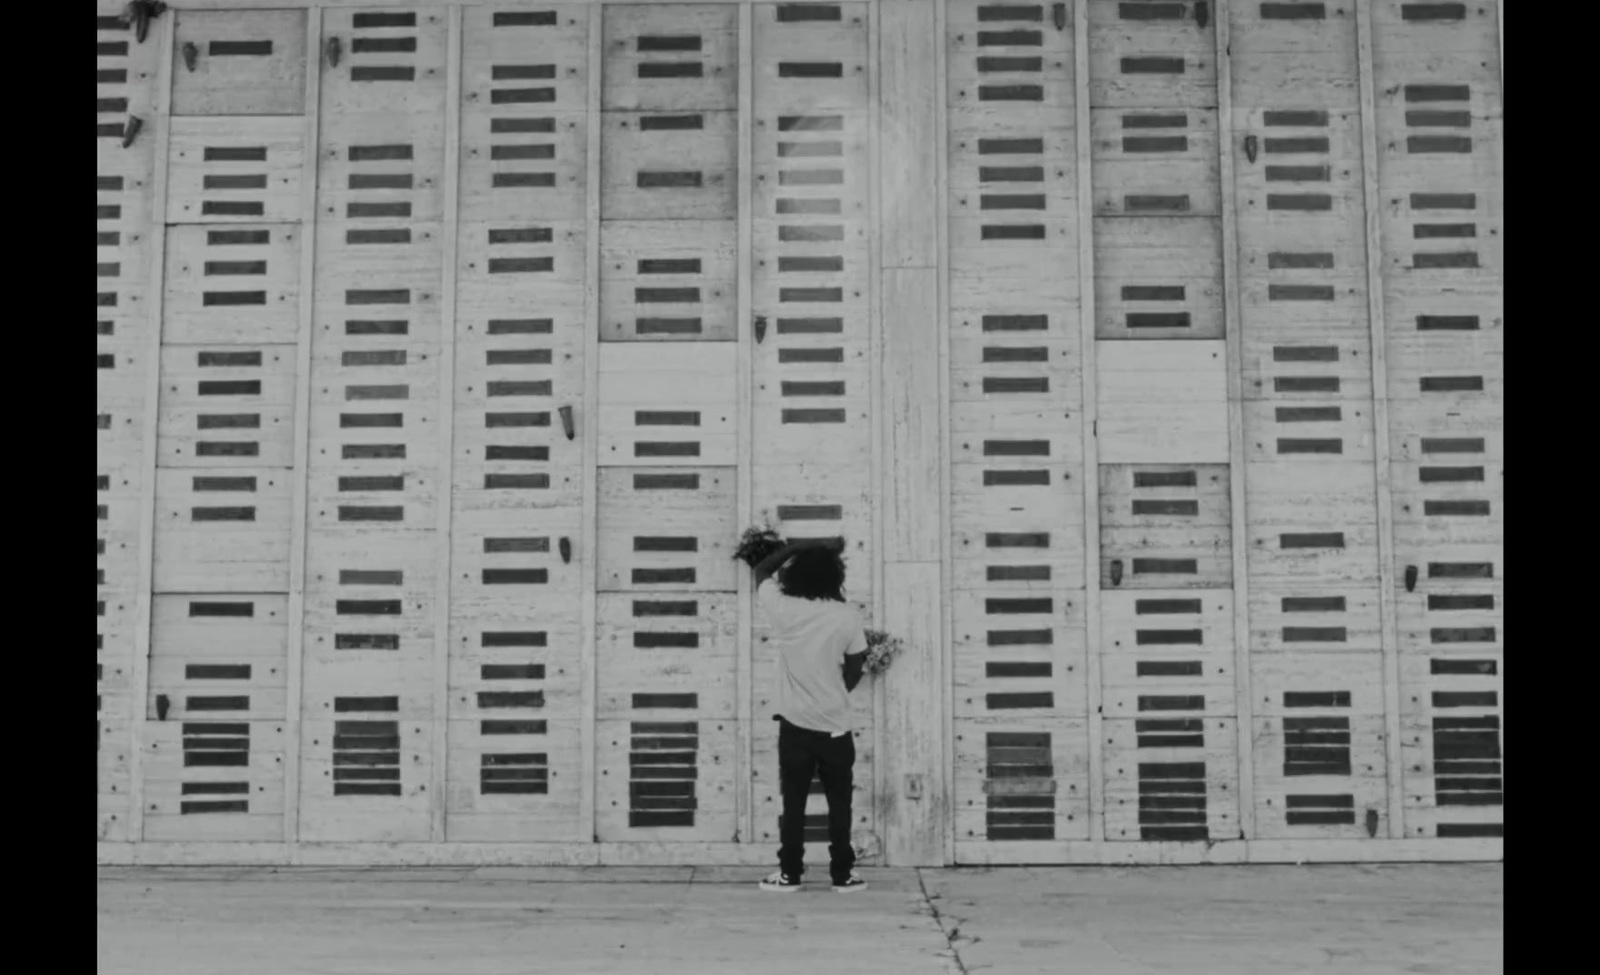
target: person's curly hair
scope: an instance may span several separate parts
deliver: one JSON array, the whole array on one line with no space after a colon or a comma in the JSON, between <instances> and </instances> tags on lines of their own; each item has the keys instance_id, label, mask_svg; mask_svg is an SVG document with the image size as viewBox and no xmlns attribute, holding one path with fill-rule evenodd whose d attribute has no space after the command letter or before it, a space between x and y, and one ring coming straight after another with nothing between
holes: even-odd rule
<instances>
[{"instance_id":1,"label":"person's curly hair","mask_svg":"<svg viewBox=\"0 0 1600 975\"><path fill-rule=\"evenodd\" d=\"M785 594L794 597L815 600L820 599L845 602L842 590L845 578L844 561L839 553L822 549L809 549L798 552L780 570L778 576L779 585Z\"/></svg>"}]
</instances>

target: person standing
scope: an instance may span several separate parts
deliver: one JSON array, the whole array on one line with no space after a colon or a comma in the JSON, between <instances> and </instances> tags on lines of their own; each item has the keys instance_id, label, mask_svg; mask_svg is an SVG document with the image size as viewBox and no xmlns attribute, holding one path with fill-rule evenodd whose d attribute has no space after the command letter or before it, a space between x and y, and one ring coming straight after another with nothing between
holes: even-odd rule
<instances>
[{"instance_id":1,"label":"person standing","mask_svg":"<svg viewBox=\"0 0 1600 975\"><path fill-rule=\"evenodd\" d=\"M783 813L780 832L779 870L759 882L762 890L780 892L799 890L803 886L805 808L813 777L821 777L827 801L832 889L837 892L861 891L868 885L854 868L855 857L851 839L851 805L855 749L850 720L850 693L861 680L868 646L861 615L844 601L843 539L802 540L783 546L754 566L756 602L771 626L771 640L777 655L773 718L780 723L778 750Z\"/></svg>"}]
</instances>

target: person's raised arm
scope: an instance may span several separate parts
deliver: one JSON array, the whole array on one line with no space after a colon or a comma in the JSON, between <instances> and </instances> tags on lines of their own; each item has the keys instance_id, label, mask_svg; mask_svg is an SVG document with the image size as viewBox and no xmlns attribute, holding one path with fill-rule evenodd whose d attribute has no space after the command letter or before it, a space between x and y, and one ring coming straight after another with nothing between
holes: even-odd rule
<instances>
[{"instance_id":1,"label":"person's raised arm","mask_svg":"<svg viewBox=\"0 0 1600 975\"><path fill-rule=\"evenodd\" d=\"M838 552L843 550L844 544L841 537L822 539L804 539L788 543L768 556L753 567L754 579L753 588L757 588L770 577L786 562L798 552L807 549L823 549Z\"/></svg>"}]
</instances>

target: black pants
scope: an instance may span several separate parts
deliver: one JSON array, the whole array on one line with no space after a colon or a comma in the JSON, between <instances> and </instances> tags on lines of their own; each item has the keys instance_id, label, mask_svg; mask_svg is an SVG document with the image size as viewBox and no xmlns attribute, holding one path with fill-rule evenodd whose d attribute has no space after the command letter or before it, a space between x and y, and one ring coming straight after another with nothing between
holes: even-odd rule
<instances>
[{"instance_id":1,"label":"black pants","mask_svg":"<svg viewBox=\"0 0 1600 975\"><path fill-rule=\"evenodd\" d=\"M814 777L820 777L824 787L828 807L830 870L833 883L843 883L849 876L855 861L851 838L852 773L855 756L853 736L848 734L837 737L798 727L780 718L779 751L780 778L783 808L779 856L780 870L797 880L805 872L803 864L806 802Z\"/></svg>"}]
</instances>

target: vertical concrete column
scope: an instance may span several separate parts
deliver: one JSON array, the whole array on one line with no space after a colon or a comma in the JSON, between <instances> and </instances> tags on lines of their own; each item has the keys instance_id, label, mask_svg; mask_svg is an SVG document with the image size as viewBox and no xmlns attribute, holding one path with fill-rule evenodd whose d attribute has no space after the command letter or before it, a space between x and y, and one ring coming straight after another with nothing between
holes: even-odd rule
<instances>
[{"instance_id":1,"label":"vertical concrete column","mask_svg":"<svg viewBox=\"0 0 1600 975\"><path fill-rule=\"evenodd\" d=\"M948 672L944 634L943 563L946 536L944 437L946 416L944 281L941 253L940 109L938 5L934 0L886 0L879 9L878 163L880 267L879 409L883 424L880 505L883 627L906 640L908 649L885 681L880 721L882 768L880 797L887 861L898 866L944 863L948 823L946 740Z\"/></svg>"}]
</instances>

